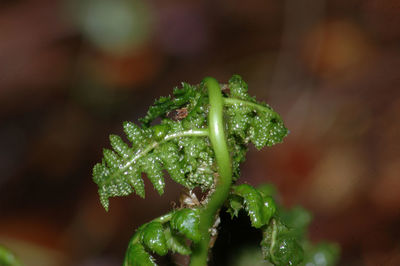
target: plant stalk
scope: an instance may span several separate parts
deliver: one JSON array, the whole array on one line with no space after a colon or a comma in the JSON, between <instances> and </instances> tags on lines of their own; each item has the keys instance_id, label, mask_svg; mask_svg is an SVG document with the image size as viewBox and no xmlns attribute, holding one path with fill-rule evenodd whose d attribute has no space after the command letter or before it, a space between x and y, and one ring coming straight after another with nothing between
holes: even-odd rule
<instances>
[{"instance_id":1,"label":"plant stalk","mask_svg":"<svg viewBox=\"0 0 400 266\"><path fill-rule=\"evenodd\" d=\"M208 119L210 140L215 154L218 167L218 175L215 181L215 188L213 193L208 201L207 205L202 209L200 217L200 223L199 227L202 237L199 243L195 244L192 251L190 266L203 266L207 265L210 240L210 229L213 225L218 211L221 207L229 195L229 191L232 181L232 174L231 163L229 154L224 130L223 115L223 108L224 102L219 84L214 78L208 77L203 80L204 83L208 90L210 107Z\"/></svg>"}]
</instances>

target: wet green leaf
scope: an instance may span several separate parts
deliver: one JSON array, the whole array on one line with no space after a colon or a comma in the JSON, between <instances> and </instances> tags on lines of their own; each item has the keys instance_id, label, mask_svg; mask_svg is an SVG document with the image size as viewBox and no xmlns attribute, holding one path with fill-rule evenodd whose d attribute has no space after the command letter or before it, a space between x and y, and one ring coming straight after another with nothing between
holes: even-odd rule
<instances>
[{"instance_id":1,"label":"wet green leaf","mask_svg":"<svg viewBox=\"0 0 400 266\"><path fill-rule=\"evenodd\" d=\"M304 256L304 252L302 247L296 238L296 235L291 232L289 228L288 228L278 220L273 219L269 226L263 228L263 239L261 242L261 246L263 254L265 259L268 260L275 265L285 266L288 265L297 265L303 261Z\"/></svg>"},{"instance_id":2,"label":"wet green leaf","mask_svg":"<svg viewBox=\"0 0 400 266\"><path fill-rule=\"evenodd\" d=\"M147 253L142 244L137 243L136 244L130 245L128 247L127 253L125 257L124 264L124 266L156 266L158 265L154 262L154 258L148 253Z\"/></svg>"},{"instance_id":3,"label":"wet green leaf","mask_svg":"<svg viewBox=\"0 0 400 266\"><path fill-rule=\"evenodd\" d=\"M276 209L275 203L271 197L263 197L261 193L251 186L247 184L241 184L233 187L233 193L243 198L243 202L245 206L247 212L249 216L253 227L258 228L263 227L261 226L266 225L274 214Z\"/></svg>"},{"instance_id":4,"label":"wet green leaf","mask_svg":"<svg viewBox=\"0 0 400 266\"><path fill-rule=\"evenodd\" d=\"M297 265L302 261L304 256L304 252L302 248L295 238L289 234L280 234L277 238L271 254L272 260L275 264L280 266L293 265Z\"/></svg>"},{"instance_id":5,"label":"wet green leaf","mask_svg":"<svg viewBox=\"0 0 400 266\"><path fill-rule=\"evenodd\" d=\"M195 242L196 242L200 241L201 237L201 235L199 229L200 215L200 211L197 209L182 209L175 212L171 220L171 227L175 230L183 234L184 235L189 239Z\"/></svg>"},{"instance_id":6,"label":"wet green leaf","mask_svg":"<svg viewBox=\"0 0 400 266\"><path fill-rule=\"evenodd\" d=\"M149 249L154 252L162 256L166 255L168 251L168 249L166 239L164 233L164 229L162 224L158 222L150 222L142 229L141 230L141 240L144 245Z\"/></svg>"},{"instance_id":7,"label":"wet green leaf","mask_svg":"<svg viewBox=\"0 0 400 266\"><path fill-rule=\"evenodd\" d=\"M190 248L186 245L184 237L181 235L176 234L173 230L172 232L169 227L165 229L165 235L168 247L171 251L176 252L183 255L189 255L192 253L191 252Z\"/></svg>"},{"instance_id":8,"label":"wet green leaf","mask_svg":"<svg viewBox=\"0 0 400 266\"><path fill-rule=\"evenodd\" d=\"M256 102L254 98L249 96L248 93L248 87L247 83L243 80L241 76L237 75L233 75L229 81L230 96L234 98L236 98L252 102Z\"/></svg>"}]
</instances>

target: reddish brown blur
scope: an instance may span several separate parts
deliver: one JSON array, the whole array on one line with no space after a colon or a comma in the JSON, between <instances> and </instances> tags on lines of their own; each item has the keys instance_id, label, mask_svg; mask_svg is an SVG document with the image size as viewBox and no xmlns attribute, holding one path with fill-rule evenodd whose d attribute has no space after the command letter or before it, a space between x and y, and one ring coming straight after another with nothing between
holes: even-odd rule
<instances>
[{"instance_id":1,"label":"reddish brown blur","mask_svg":"<svg viewBox=\"0 0 400 266\"><path fill-rule=\"evenodd\" d=\"M108 134L122 134L122 122L126 120L137 121L156 97L167 94L182 81L197 83L207 74L224 82L233 74L240 74L249 84L250 92L272 105L282 116L291 132L283 144L258 152L252 149L243 168L243 181L255 184L272 181L277 187L286 206L302 204L313 212L315 218L310 230L311 239L337 241L342 247L341 265L400 265L400 122L400 3L396 0L365 0L337 1L333 0L279 1L266 0L237 1L147 1L151 24L130 49L114 51L93 40L76 18L81 4L89 1L26 0L22 1L3 1L0 6L0 243L9 246L28 265L120 265L128 240L137 226L163 213L172 207L170 202L178 201L180 188L168 180L165 194L161 197L148 188L145 201L136 196L112 200L108 214L100 206L95 185L91 179L91 168L101 157L102 147L108 147Z\"/></svg>"}]
</instances>

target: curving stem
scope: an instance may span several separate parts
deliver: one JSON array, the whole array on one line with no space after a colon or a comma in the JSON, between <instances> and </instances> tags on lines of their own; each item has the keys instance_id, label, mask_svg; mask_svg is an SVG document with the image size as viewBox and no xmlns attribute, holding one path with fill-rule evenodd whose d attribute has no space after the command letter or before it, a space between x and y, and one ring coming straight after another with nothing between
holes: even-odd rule
<instances>
[{"instance_id":1,"label":"curving stem","mask_svg":"<svg viewBox=\"0 0 400 266\"><path fill-rule=\"evenodd\" d=\"M232 181L232 174L231 163L224 131L223 114L223 107L224 103L220 87L217 81L213 78L207 76L203 81L208 90L210 107L208 119L209 127L209 136L215 154L218 167L218 175L215 182L215 189L201 213L200 218L200 224L199 228L202 235L202 238L200 242L194 245L190 263L191 266L203 266L207 265L209 245L210 243L210 229L213 225L218 211L228 197L229 191Z\"/></svg>"}]
</instances>

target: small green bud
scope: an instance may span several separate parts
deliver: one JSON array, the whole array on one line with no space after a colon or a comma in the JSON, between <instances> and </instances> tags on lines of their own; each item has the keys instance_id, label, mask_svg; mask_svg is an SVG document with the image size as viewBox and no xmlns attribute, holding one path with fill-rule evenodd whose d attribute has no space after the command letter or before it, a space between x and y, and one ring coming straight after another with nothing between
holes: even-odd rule
<instances>
[{"instance_id":1,"label":"small green bud","mask_svg":"<svg viewBox=\"0 0 400 266\"><path fill-rule=\"evenodd\" d=\"M143 244L156 253L161 256L167 255L168 249L164 233L164 229L161 223L157 222L150 222L142 229L141 240Z\"/></svg>"},{"instance_id":2,"label":"small green bud","mask_svg":"<svg viewBox=\"0 0 400 266\"><path fill-rule=\"evenodd\" d=\"M199 229L200 217L200 213L198 209L182 209L175 212L171 220L171 227L184 235L189 239L195 242L199 242L200 241L202 236L201 235Z\"/></svg>"},{"instance_id":3,"label":"small green bud","mask_svg":"<svg viewBox=\"0 0 400 266\"><path fill-rule=\"evenodd\" d=\"M272 252L273 256L273 260L276 265L282 266L293 265L297 265L303 261L304 253L302 248L296 240L295 238L288 234L281 234L276 240L276 242Z\"/></svg>"}]
</instances>

